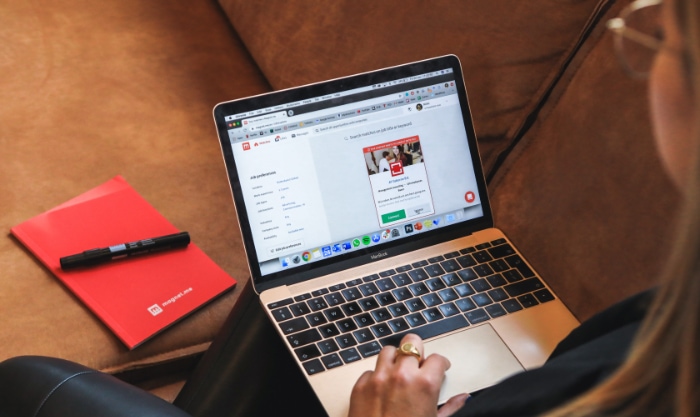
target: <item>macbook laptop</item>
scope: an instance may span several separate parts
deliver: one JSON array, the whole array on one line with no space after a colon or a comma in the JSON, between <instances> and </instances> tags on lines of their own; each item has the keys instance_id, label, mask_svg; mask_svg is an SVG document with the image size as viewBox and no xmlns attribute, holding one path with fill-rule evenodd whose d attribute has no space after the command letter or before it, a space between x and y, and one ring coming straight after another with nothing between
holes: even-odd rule
<instances>
[{"instance_id":1,"label":"macbook laptop","mask_svg":"<svg viewBox=\"0 0 700 417\"><path fill-rule=\"evenodd\" d=\"M446 56L218 104L214 116L254 287L265 310L329 415L346 416L352 387L362 372L374 368L377 354L384 345L395 345L410 331L424 337L426 355L437 351L453 363L441 391L441 403L457 393L477 391L519 371L541 365L558 342L579 323L503 232L495 228L459 59L454 56Z\"/></svg>"}]
</instances>

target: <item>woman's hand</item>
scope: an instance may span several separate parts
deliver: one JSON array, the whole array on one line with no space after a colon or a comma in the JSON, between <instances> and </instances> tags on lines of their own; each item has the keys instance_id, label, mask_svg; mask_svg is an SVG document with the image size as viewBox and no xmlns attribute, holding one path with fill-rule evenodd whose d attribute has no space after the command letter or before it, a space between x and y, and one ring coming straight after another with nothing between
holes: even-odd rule
<instances>
[{"instance_id":1,"label":"woman's hand","mask_svg":"<svg viewBox=\"0 0 700 417\"><path fill-rule=\"evenodd\" d=\"M468 395L464 394L453 397L438 411L437 404L440 388L445 377L445 372L450 368L450 362L444 357L438 354L433 354L424 359L423 342L417 335L409 334L402 339L401 344L411 343L418 351L420 358L410 354L399 353L397 348L390 346L384 347L379 354L374 371L367 371L358 380L353 389L350 406L350 417L362 417L417 416L426 417L431 416L446 417L451 415L463 405Z\"/></svg>"}]
</instances>

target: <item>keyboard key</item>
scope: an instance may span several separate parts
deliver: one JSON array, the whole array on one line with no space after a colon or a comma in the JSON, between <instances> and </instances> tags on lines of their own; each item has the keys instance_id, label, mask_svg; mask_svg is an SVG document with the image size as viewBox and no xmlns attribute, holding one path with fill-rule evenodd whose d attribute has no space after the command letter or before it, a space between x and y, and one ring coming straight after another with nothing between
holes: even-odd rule
<instances>
[{"instance_id":1,"label":"keyboard key","mask_svg":"<svg viewBox=\"0 0 700 417\"><path fill-rule=\"evenodd\" d=\"M433 308L428 308L428 309L421 312L426 320L430 323L439 320L443 318L443 316L440 312L437 307L431 307Z\"/></svg>"},{"instance_id":2,"label":"keyboard key","mask_svg":"<svg viewBox=\"0 0 700 417\"><path fill-rule=\"evenodd\" d=\"M431 291L437 291L446 288L446 286L444 282L439 278L433 278L426 281L425 282L425 283Z\"/></svg>"},{"instance_id":3,"label":"keyboard key","mask_svg":"<svg viewBox=\"0 0 700 417\"><path fill-rule=\"evenodd\" d=\"M356 279L354 279L347 282L346 283L347 286L350 287L356 286L362 283L363 282L362 279L358 278Z\"/></svg>"},{"instance_id":4,"label":"keyboard key","mask_svg":"<svg viewBox=\"0 0 700 417\"><path fill-rule=\"evenodd\" d=\"M421 297L422 301L424 302L426 306L431 307L438 305L442 303L442 301L438 295L434 293L430 293Z\"/></svg>"},{"instance_id":5,"label":"keyboard key","mask_svg":"<svg viewBox=\"0 0 700 417\"><path fill-rule=\"evenodd\" d=\"M331 324L321 326L319 329L320 333L326 338L332 337L336 336L340 334L340 332L335 324L331 323Z\"/></svg>"},{"instance_id":6,"label":"keyboard key","mask_svg":"<svg viewBox=\"0 0 700 417\"><path fill-rule=\"evenodd\" d=\"M469 298L464 298L456 301L455 303L460 310L460 311L464 312L472 310L477 308L476 304Z\"/></svg>"},{"instance_id":7,"label":"keyboard key","mask_svg":"<svg viewBox=\"0 0 700 417\"><path fill-rule=\"evenodd\" d=\"M506 239L502 238L500 238L496 240L490 242L491 244L491 245L495 246L503 244L507 242Z\"/></svg>"},{"instance_id":8,"label":"keyboard key","mask_svg":"<svg viewBox=\"0 0 700 417\"><path fill-rule=\"evenodd\" d=\"M484 242L484 243L477 245L476 244L476 249L481 250L481 249L485 249L491 247L491 244L487 242Z\"/></svg>"},{"instance_id":9,"label":"keyboard key","mask_svg":"<svg viewBox=\"0 0 700 417\"><path fill-rule=\"evenodd\" d=\"M422 283L416 283L409 286L410 291L411 291L414 296L420 296L428 293L429 291L427 287Z\"/></svg>"},{"instance_id":10,"label":"keyboard key","mask_svg":"<svg viewBox=\"0 0 700 417\"><path fill-rule=\"evenodd\" d=\"M455 286L454 289L460 297L465 297L469 295L471 295L475 293L474 289L473 289L469 284L466 283Z\"/></svg>"},{"instance_id":11,"label":"keyboard key","mask_svg":"<svg viewBox=\"0 0 700 417\"><path fill-rule=\"evenodd\" d=\"M355 346L357 343L352 334L347 334L336 337L335 340L340 348L343 349L353 346Z\"/></svg>"},{"instance_id":12,"label":"keyboard key","mask_svg":"<svg viewBox=\"0 0 700 417\"><path fill-rule=\"evenodd\" d=\"M335 306L345 302L345 300L342 295L338 292L334 292L329 294L324 297L326 301L329 306Z\"/></svg>"},{"instance_id":13,"label":"keyboard key","mask_svg":"<svg viewBox=\"0 0 700 417\"><path fill-rule=\"evenodd\" d=\"M409 289L404 287L397 289L393 291L392 292L397 301L402 301L407 299L413 297L413 296Z\"/></svg>"},{"instance_id":14,"label":"keyboard key","mask_svg":"<svg viewBox=\"0 0 700 417\"><path fill-rule=\"evenodd\" d=\"M379 291L377 287L374 283L366 283L364 284L363 284L358 287L362 293L365 297L377 294Z\"/></svg>"},{"instance_id":15,"label":"keyboard key","mask_svg":"<svg viewBox=\"0 0 700 417\"><path fill-rule=\"evenodd\" d=\"M322 354L326 354L340 350L337 344L334 340L330 339L331 340L325 340L318 343L317 344L317 345L322 353Z\"/></svg>"},{"instance_id":16,"label":"keyboard key","mask_svg":"<svg viewBox=\"0 0 700 417\"><path fill-rule=\"evenodd\" d=\"M497 259L506 257L514 254L517 252L508 244L504 244L502 245L498 245L494 247L488 249L488 251L493 258Z\"/></svg>"},{"instance_id":17,"label":"keyboard key","mask_svg":"<svg viewBox=\"0 0 700 417\"><path fill-rule=\"evenodd\" d=\"M554 300L555 298L551 292L545 288L534 293L534 295L540 303L543 303Z\"/></svg>"},{"instance_id":18,"label":"keyboard key","mask_svg":"<svg viewBox=\"0 0 700 417\"><path fill-rule=\"evenodd\" d=\"M409 329L409 326L407 322L402 318L398 318L390 320L387 323L393 332L400 332L405 331Z\"/></svg>"},{"instance_id":19,"label":"keyboard key","mask_svg":"<svg viewBox=\"0 0 700 417\"><path fill-rule=\"evenodd\" d=\"M493 270L489 265L485 264L481 264L473 267L474 271L481 277L485 277L494 274Z\"/></svg>"},{"instance_id":20,"label":"keyboard key","mask_svg":"<svg viewBox=\"0 0 700 417\"><path fill-rule=\"evenodd\" d=\"M266 306L271 310L292 304L294 302L292 298L288 298L288 299L281 300L276 302L270 303Z\"/></svg>"},{"instance_id":21,"label":"keyboard key","mask_svg":"<svg viewBox=\"0 0 700 417\"><path fill-rule=\"evenodd\" d=\"M353 287L352 287L341 291L341 293L345 299L345 300L350 301L357 300L361 298L362 298L362 296L360 292L357 288Z\"/></svg>"},{"instance_id":22,"label":"keyboard key","mask_svg":"<svg viewBox=\"0 0 700 417\"><path fill-rule=\"evenodd\" d=\"M397 333L379 340L383 347L389 345L397 346L405 334L409 332L416 334L425 340L455 330L469 326L469 324L463 315L456 315L440 321L435 322L431 324L412 328L408 332ZM410 316L407 316L407 320L410 322Z\"/></svg>"},{"instance_id":23,"label":"keyboard key","mask_svg":"<svg viewBox=\"0 0 700 417\"><path fill-rule=\"evenodd\" d=\"M503 316L507 314L506 310L499 304L492 304L494 305L490 305L485 308L489 315L493 318L495 318Z\"/></svg>"},{"instance_id":24,"label":"keyboard key","mask_svg":"<svg viewBox=\"0 0 700 417\"><path fill-rule=\"evenodd\" d=\"M342 333L346 333L357 329L357 325L355 323L351 318L346 318L348 319L343 319L335 323L338 327L338 328Z\"/></svg>"},{"instance_id":25,"label":"keyboard key","mask_svg":"<svg viewBox=\"0 0 700 417\"><path fill-rule=\"evenodd\" d=\"M306 303L301 302L301 303L294 304L290 306L290 309L294 316L298 317L301 316L305 315L311 312L309 308Z\"/></svg>"},{"instance_id":26,"label":"keyboard key","mask_svg":"<svg viewBox=\"0 0 700 417\"><path fill-rule=\"evenodd\" d=\"M432 264L433 263L437 263L443 261L445 258L442 256L435 256L437 257L432 257L428 259L428 262Z\"/></svg>"},{"instance_id":27,"label":"keyboard key","mask_svg":"<svg viewBox=\"0 0 700 417\"><path fill-rule=\"evenodd\" d=\"M306 316L307 320L311 326L319 326L319 325L327 323L327 320L321 311L317 313L313 313L309 315Z\"/></svg>"},{"instance_id":28,"label":"keyboard key","mask_svg":"<svg viewBox=\"0 0 700 417\"><path fill-rule=\"evenodd\" d=\"M412 327L416 327L424 325L424 324L428 322L424 319L422 314L418 313L413 313L405 317L407 323Z\"/></svg>"},{"instance_id":29,"label":"keyboard key","mask_svg":"<svg viewBox=\"0 0 700 417\"><path fill-rule=\"evenodd\" d=\"M322 357L321 360L326 367L328 369L332 369L336 367L344 365L338 354L332 354Z\"/></svg>"},{"instance_id":30,"label":"keyboard key","mask_svg":"<svg viewBox=\"0 0 700 417\"><path fill-rule=\"evenodd\" d=\"M305 361L321 356L321 352L316 345L312 344L307 346L301 347L294 350L295 353L300 361Z\"/></svg>"},{"instance_id":31,"label":"keyboard key","mask_svg":"<svg viewBox=\"0 0 700 417\"><path fill-rule=\"evenodd\" d=\"M458 314L460 312L454 303L448 303L442 305L438 307L443 316L448 317Z\"/></svg>"},{"instance_id":32,"label":"keyboard key","mask_svg":"<svg viewBox=\"0 0 700 417\"><path fill-rule=\"evenodd\" d=\"M362 356L366 358L372 356L377 355L381 351L382 347L380 343L376 341L373 341L368 343L358 346L358 350Z\"/></svg>"},{"instance_id":33,"label":"keyboard key","mask_svg":"<svg viewBox=\"0 0 700 417\"><path fill-rule=\"evenodd\" d=\"M372 318L369 313L364 313L354 317L354 319L358 327L362 328L374 324L375 322Z\"/></svg>"},{"instance_id":34,"label":"keyboard key","mask_svg":"<svg viewBox=\"0 0 700 417\"><path fill-rule=\"evenodd\" d=\"M396 270L399 273L408 271L412 269L412 266L408 265L404 265L404 266L397 267Z\"/></svg>"},{"instance_id":35,"label":"keyboard key","mask_svg":"<svg viewBox=\"0 0 700 417\"><path fill-rule=\"evenodd\" d=\"M485 279L479 279L472 282L471 281L471 286L473 287L476 292L483 292L491 289L492 288Z\"/></svg>"},{"instance_id":36,"label":"keyboard key","mask_svg":"<svg viewBox=\"0 0 700 417\"><path fill-rule=\"evenodd\" d=\"M460 256L460 253L457 251L453 251L455 252L449 252L451 253L444 254L444 256L446 259L450 259L455 258Z\"/></svg>"},{"instance_id":37,"label":"keyboard key","mask_svg":"<svg viewBox=\"0 0 700 417\"><path fill-rule=\"evenodd\" d=\"M341 351L340 354L345 363L350 363L362 359L361 355L359 353L356 348L352 348L344 351Z\"/></svg>"},{"instance_id":38,"label":"keyboard key","mask_svg":"<svg viewBox=\"0 0 700 417\"><path fill-rule=\"evenodd\" d=\"M387 323L381 323L371 327L371 329L375 336L378 338L384 337L389 335L392 334L392 333Z\"/></svg>"},{"instance_id":39,"label":"keyboard key","mask_svg":"<svg viewBox=\"0 0 700 417\"><path fill-rule=\"evenodd\" d=\"M329 293L329 289L325 288L324 288L314 291L311 293L312 297L318 297Z\"/></svg>"},{"instance_id":40,"label":"keyboard key","mask_svg":"<svg viewBox=\"0 0 700 417\"><path fill-rule=\"evenodd\" d=\"M378 274L374 274L367 276L363 277L363 282L368 282L376 280L380 278L380 275Z\"/></svg>"},{"instance_id":41,"label":"keyboard key","mask_svg":"<svg viewBox=\"0 0 700 417\"><path fill-rule=\"evenodd\" d=\"M478 278L478 276L474 271L473 269L469 268L458 271L458 274L462 281L467 282Z\"/></svg>"},{"instance_id":42,"label":"keyboard key","mask_svg":"<svg viewBox=\"0 0 700 417\"><path fill-rule=\"evenodd\" d=\"M530 269L528 265L517 255L513 255L506 258L505 259L508 264L512 267L517 269L525 278L529 278L535 276L534 272Z\"/></svg>"},{"instance_id":43,"label":"keyboard key","mask_svg":"<svg viewBox=\"0 0 700 417\"><path fill-rule=\"evenodd\" d=\"M523 308L517 300L513 298L509 299L511 300L507 300L501 303L504 309L505 308L507 312L512 313L514 313L523 309Z\"/></svg>"},{"instance_id":44,"label":"keyboard key","mask_svg":"<svg viewBox=\"0 0 700 417\"><path fill-rule=\"evenodd\" d=\"M374 340L374 336L370 329L364 328L353 332L353 334L358 343L365 343Z\"/></svg>"},{"instance_id":45,"label":"keyboard key","mask_svg":"<svg viewBox=\"0 0 700 417\"><path fill-rule=\"evenodd\" d=\"M405 273L402 273L392 277L392 279L395 283L396 285L400 287L405 286L412 283L413 282L409 275Z\"/></svg>"},{"instance_id":46,"label":"keyboard key","mask_svg":"<svg viewBox=\"0 0 700 417\"><path fill-rule=\"evenodd\" d=\"M383 271L379 273L379 276L385 278L383 277L388 277L392 275L396 274L396 272L394 269L390 269L390 270Z\"/></svg>"},{"instance_id":47,"label":"keyboard key","mask_svg":"<svg viewBox=\"0 0 700 417\"><path fill-rule=\"evenodd\" d=\"M490 317L482 307L478 309L474 310L465 313L465 315L471 324L477 324L486 321L490 319Z\"/></svg>"},{"instance_id":48,"label":"keyboard key","mask_svg":"<svg viewBox=\"0 0 700 417\"><path fill-rule=\"evenodd\" d=\"M520 281L516 283L510 284L504 287L504 290L512 297L516 297L520 295L538 290L545 288L543 283L537 278L532 278L526 280Z\"/></svg>"},{"instance_id":49,"label":"keyboard key","mask_svg":"<svg viewBox=\"0 0 700 417\"><path fill-rule=\"evenodd\" d=\"M383 293L376 296L377 301L378 301L381 306L385 306L396 303L396 299L394 297L391 293L387 292L388 293Z\"/></svg>"},{"instance_id":50,"label":"keyboard key","mask_svg":"<svg viewBox=\"0 0 700 417\"><path fill-rule=\"evenodd\" d=\"M386 308L381 308L376 310L375 310L371 313L376 322L380 322L388 320L389 319L393 317L391 315Z\"/></svg>"},{"instance_id":51,"label":"keyboard key","mask_svg":"<svg viewBox=\"0 0 700 417\"><path fill-rule=\"evenodd\" d=\"M271 311L274 318L277 322L279 322L287 320L293 317L290 311L287 307L282 307Z\"/></svg>"},{"instance_id":52,"label":"keyboard key","mask_svg":"<svg viewBox=\"0 0 700 417\"><path fill-rule=\"evenodd\" d=\"M450 302L455 300L459 298L458 294L451 288L446 288L448 289L441 290L438 294L444 303L445 302Z\"/></svg>"},{"instance_id":53,"label":"keyboard key","mask_svg":"<svg viewBox=\"0 0 700 417\"><path fill-rule=\"evenodd\" d=\"M502 289L501 288L497 288L488 292L489 296L496 302L499 302L505 300L509 298L508 294Z\"/></svg>"},{"instance_id":54,"label":"keyboard key","mask_svg":"<svg viewBox=\"0 0 700 417\"><path fill-rule=\"evenodd\" d=\"M445 285L450 286L454 286L459 284L463 281L458 277L458 275L454 273L448 273L450 274L443 275L441 278Z\"/></svg>"},{"instance_id":55,"label":"keyboard key","mask_svg":"<svg viewBox=\"0 0 700 417\"><path fill-rule=\"evenodd\" d=\"M477 265L477 263L473 256L469 255L464 255L456 259L459 264L463 268L471 267Z\"/></svg>"},{"instance_id":56,"label":"keyboard key","mask_svg":"<svg viewBox=\"0 0 700 417\"><path fill-rule=\"evenodd\" d=\"M513 283L524 279L520 273L516 269L512 269L501 273L504 277L509 283Z\"/></svg>"},{"instance_id":57,"label":"keyboard key","mask_svg":"<svg viewBox=\"0 0 700 417\"><path fill-rule=\"evenodd\" d=\"M408 314L409 312L408 308L403 304L401 303L397 303L388 307L388 309L394 318L395 317L399 317Z\"/></svg>"},{"instance_id":58,"label":"keyboard key","mask_svg":"<svg viewBox=\"0 0 700 417\"><path fill-rule=\"evenodd\" d=\"M479 263L485 263L493 260L493 259L487 251L480 251L472 254L475 260Z\"/></svg>"},{"instance_id":59,"label":"keyboard key","mask_svg":"<svg viewBox=\"0 0 700 417\"><path fill-rule=\"evenodd\" d=\"M428 265L428 261L424 260L422 260L413 263L410 265L414 268L418 268L422 267L426 265Z\"/></svg>"},{"instance_id":60,"label":"keyboard key","mask_svg":"<svg viewBox=\"0 0 700 417\"><path fill-rule=\"evenodd\" d=\"M284 334L290 334L306 329L310 327L305 318L303 317L299 317L282 323L281 322L280 327Z\"/></svg>"},{"instance_id":61,"label":"keyboard key","mask_svg":"<svg viewBox=\"0 0 700 417\"><path fill-rule=\"evenodd\" d=\"M408 274L414 282L419 282L429 278L429 275L422 268L418 268L408 272Z\"/></svg>"},{"instance_id":62,"label":"keyboard key","mask_svg":"<svg viewBox=\"0 0 700 417\"><path fill-rule=\"evenodd\" d=\"M321 340L322 338L319 332L315 329L310 329L305 331L294 334L286 337L287 339L292 346L293 347L300 347Z\"/></svg>"},{"instance_id":63,"label":"keyboard key","mask_svg":"<svg viewBox=\"0 0 700 417\"><path fill-rule=\"evenodd\" d=\"M425 304L423 303L421 299L417 298L416 298L406 301L406 305L409 310L409 311L414 312L422 310L426 308Z\"/></svg>"},{"instance_id":64,"label":"keyboard key","mask_svg":"<svg viewBox=\"0 0 700 417\"><path fill-rule=\"evenodd\" d=\"M424 268L427 274L431 277L436 277L445 274L445 270L438 264L430 264L432 265L428 265Z\"/></svg>"},{"instance_id":65,"label":"keyboard key","mask_svg":"<svg viewBox=\"0 0 700 417\"><path fill-rule=\"evenodd\" d=\"M379 307L379 302L378 304L377 300L372 297L368 297L361 300L359 302L360 307L365 311L369 311L371 310Z\"/></svg>"},{"instance_id":66,"label":"keyboard key","mask_svg":"<svg viewBox=\"0 0 700 417\"><path fill-rule=\"evenodd\" d=\"M363 311L362 310L357 302L353 302L342 305L341 304L341 309L342 309L346 316L350 316L361 313Z\"/></svg>"},{"instance_id":67,"label":"keyboard key","mask_svg":"<svg viewBox=\"0 0 700 417\"><path fill-rule=\"evenodd\" d=\"M307 362L306 362L302 364L306 371L308 375L312 375L325 371L325 369L321 363L318 359L314 359L314 360Z\"/></svg>"},{"instance_id":68,"label":"keyboard key","mask_svg":"<svg viewBox=\"0 0 700 417\"><path fill-rule=\"evenodd\" d=\"M342 284L337 284L330 287L329 286L329 290L333 292L335 291L339 291L346 288L346 285L341 283Z\"/></svg>"},{"instance_id":69,"label":"keyboard key","mask_svg":"<svg viewBox=\"0 0 700 417\"><path fill-rule=\"evenodd\" d=\"M311 298L311 294L309 293L305 293L307 294L302 294L294 297L294 301L299 302L307 300Z\"/></svg>"},{"instance_id":70,"label":"keyboard key","mask_svg":"<svg viewBox=\"0 0 700 417\"><path fill-rule=\"evenodd\" d=\"M472 297L473 302L474 301L477 306L482 307L493 303L493 300L485 293L479 293L473 296Z\"/></svg>"},{"instance_id":71,"label":"keyboard key","mask_svg":"<svg viewBox=\"0 0 700 417\"><path fill-rule=\"evenodd\" d=\"M492 269L497 272L502 272L510 269L510 266L504 261L499 259L491 262L489 262L489 267L490 265Z\"/></svg>"},{"instance_id":72,"label":"keyboard key","mask_svg":"<svg viewBox=\"0 0 700 417\"><path fill-rule=\"evenodd\" d=\"M526 294L519 297L518 296L518 301L526 308L532 307L539 304L539 303L535 297L531 294Z\"/></svg>"},{"instance_id":73,"label":"keyboard key","mask_svg":"<svg viewBox=\"0 0 700 417\"><path fill-rule=\"evenodd\" d=\"M328 306L324 299L319 297L320 298L315 298L307 301L308 304L312 312L313 311L319 311L324 309L328 307Z\"/></svg>"},{"instance_id":74,"label":"keyboard key","mask_svg":"<svg viewBox=\"0 0 700 417\"><path fill-rule=\"evenodd\" d=\"M486 279L492 287L496 288L507 284L507 282L504 277L500 274L495 274L493 275L486 278Z\"/></svg>"},{"instance_id":75,"label":"keyboard key","mask_svg":"<svg viewBox=\"0 0 700 417\"><path fill-rule=\"evenodd\" d=\"M454 272L460 269L462 269L461 268L458 262L454 260L449 260L445 261L440 263L440 264L445 271L449 273L450 272Z\"/></svg>"},{"instance_id":76,"label":"keyboard key","mask_svg":"<svg viewBox=\"0 0 700 417\"><path fill-rule=\"evenodd\" d=\"M335 307L325 311L324 313L326 317L329 321L334 321L344 317L346 316L344 315L339 307Z\"/></svg>"},{"instance_id":77,"label":"keyboard key","mask_svg":"<svg viewBox=\"0 0 700 417\"><path fill-rule=\"evenodd\" d=\"M392 280L391 278L385 278L376 282L376 284L380 291L384 292L396 288L396 284Z\"/></svg>"}]
</instances>

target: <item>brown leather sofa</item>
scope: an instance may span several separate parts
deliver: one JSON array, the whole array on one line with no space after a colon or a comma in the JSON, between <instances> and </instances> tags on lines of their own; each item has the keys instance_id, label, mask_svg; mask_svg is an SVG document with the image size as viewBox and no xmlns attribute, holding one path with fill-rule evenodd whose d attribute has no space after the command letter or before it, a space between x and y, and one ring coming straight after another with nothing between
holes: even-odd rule
<instances>
[{"instance_id":1,"label":"brown leather sofa","mask_svg":"<svg viewBox=\"0 0 700 417\"><path fill-rule=\"evenodd\" d=\"M0 242L0 360L28 354L63 358L116 375L172 400L201 354L207 350L248 280L246 262L211 115L212 106L222 101L440 55L455 54L461 59L497 224L515 242L580 320L614 302L652 285L663 262L677 200L657 158L647 115L645 82L629 79L616 61L605 20L616 15L628 1L589 0L363 1L138 0L25 2L0 0L0 225L5 232ZM195 243L239 282L238 287L144 345L130 352L8 232L10 228L119 174L179 229L189 231Z\"/></svg>"}]
</instances>

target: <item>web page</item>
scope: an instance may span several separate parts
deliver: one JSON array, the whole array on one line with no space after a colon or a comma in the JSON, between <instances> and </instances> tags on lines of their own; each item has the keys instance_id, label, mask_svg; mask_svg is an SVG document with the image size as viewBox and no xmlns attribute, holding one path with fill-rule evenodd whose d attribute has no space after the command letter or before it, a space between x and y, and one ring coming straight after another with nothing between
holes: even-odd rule
<instances>
[{"instance_id":1,"label":"web page","mask_svg":"<svg viewBox=\"0 0 700 417\"><path fill-rule=\"evenodd\" d=\"M272 118L249 120L231 133L232 145L257 254L263 274L326 258L423 231L482 214L459 102L454 90L447 89L444 94L415 96L415 91L373 98L365 101L298 115L285 111Z\"/></svg>"}]
</instances>

